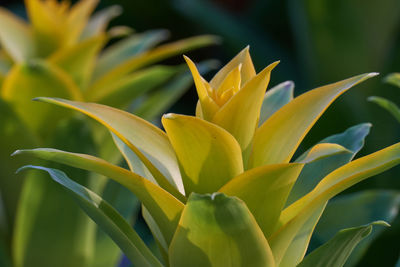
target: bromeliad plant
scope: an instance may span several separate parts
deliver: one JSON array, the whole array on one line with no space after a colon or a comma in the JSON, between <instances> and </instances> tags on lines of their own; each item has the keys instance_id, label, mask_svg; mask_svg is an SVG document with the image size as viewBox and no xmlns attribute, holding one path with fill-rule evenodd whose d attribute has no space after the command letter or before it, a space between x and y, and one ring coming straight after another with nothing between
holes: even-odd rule
<instances>
[{"instance_id":1,"label":"bromeliad plant","mask_svg":"<svg viewBox=\"0 0 400 267\"><path fill-rule=\"evenodd\" d=\"M37 166L24 167L40 169L48 172L54 180L68 189L85 212L108 233L132 262L140 266L294 266L342 266L357 243L371 232L373 224L386 224L378 222L341 231L332 239L304 258L313 231L329 199L353 185L400 163L400 143L352 161L366 134L355 134L354 129L329 138L314 146L296 159L292 157L309 130L329 105L340 95L356 84L376 75L375 73L365 74L312 90L292 99L290 82L282 84L265 94L272 69L278 64L274 62L256 75L247 47L216 74L210 82L206 82L200 75L192 61L185 57L193 76L199 98L195 116L168 114L161 119L166 132L131 114L99 104L78 102L54 98L37 98L37 100L55 104L79 111L95 119L109 129L116 144L130 167L130 171L93 156L45 148L17 151L16 154L28 154L44 159L99 173L120 183L133 192L143 204L143 216L160 248L163 260L156 258L126 221L106 202L93 192L71 180L59 170ZM321 180L317 185L308 191L292 190L294 184L306 182L314 177Z\"/></svg>"},{"instance_id":2,"label":"bromeliad plant","mask_svg":"<svg viewBox=\"0 0 400 267\"><path fill-rule=\"evenodd\" d=\"M216 38L211 36L200 36L159 45L169 37L166 30L154 30L138 34L125 27L108 28L109 21L121 12L120 6L111 6L92 15L98 0L82 0L71 6L69 1L43 0L26 0L25 4L29 21L22 20L6 9L0 7L0 114L0 134L3 138L0 142L0 216L0 255L9 255L16 267L31 266L87 266L97 251L96 231L90 221L74 204L68 205L69 197L56 193L50 180L38 178L39 174L31 175L33 179L11 179L19 163L10 160L9 155L23 143L27 147L57 146L64 149L77 149L81 152L96 153L113 162L118 162L120 157L107 148L113 142L105 130L84 124L82 119L57 112L50 108L31 101L33 97L41 96L58 97L79 101L93 101L132 111L150 121L166 111L192 83L190 74L183 66L153 65L163 59L216 42ZM88 179L83 179L88 186L100 193L105 184L97 178L93 183ZM60 202L64 202L63 212L54 217ZM64 254L67 246L76 248L68 255ZM206 64L203 69L209 69L210 65ZM64 241L59 243L55 237ZM68 135L68 142L63 141Z\"/></svg>"}]
</instances>

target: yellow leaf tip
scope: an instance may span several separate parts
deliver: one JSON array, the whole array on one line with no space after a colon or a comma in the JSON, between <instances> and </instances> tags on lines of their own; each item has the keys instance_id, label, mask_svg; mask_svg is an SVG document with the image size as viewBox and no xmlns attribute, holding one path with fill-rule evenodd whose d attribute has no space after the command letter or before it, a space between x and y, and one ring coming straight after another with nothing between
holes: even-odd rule
<instances>
[{"instance_id":1,"label":"yellow leaf tip","mask_svg":"<svg viewBox=\"0 0 400 267\"><path fill-rule=\"evenodd\" d=\"M163 119L173 119L177 118L177 114L172 113L168 113L163 115Z\"/></svg>"}]
</instances>

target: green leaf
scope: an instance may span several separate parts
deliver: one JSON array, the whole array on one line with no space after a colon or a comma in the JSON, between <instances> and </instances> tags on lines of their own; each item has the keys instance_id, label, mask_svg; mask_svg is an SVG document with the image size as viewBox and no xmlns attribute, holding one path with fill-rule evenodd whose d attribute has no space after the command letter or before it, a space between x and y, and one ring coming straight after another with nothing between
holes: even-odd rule
<instances>
[{"instance_id":1,"label":"green leaf","mask_svg":"<svg viewBox=\"0 0 400 267\"><path fill-rule=\"evenodd\" d=\"M85 40L105 32L108 25L110 21L114 18L118 16L122 13L122 9L121 7L117 5L113 5L103 9L97 12L90 18L83 31L80 37L80 40Z\"/></svg>"},{"instance_id":2,"label":"green leaf","mask_svg":"<svg viewBox=\"0 0 400 267\"><path fill-rule=\"evenodd\" d=\"M304 157L313 153L317 148L322 149L326 146L328 146L327 152L331 151L331 154L327 153L327 156L318 158L318 159L306 164L291 191L286 204L289 205L308 193L319 183L321 179L334 170L347 163L354 157L355 153L337 144L323 143L319 143L312 148L297 159L296 162L300 160ZM313 231L325 207L324 205L314 212L303 226L288 248L284 257L280 264L283 266L293 266L299 263L306 252ZM344 143L351 137L351 133L357 132L355 127L352 127L342 134L335 135L324 139L334 141L335 137L337 139L337 143ZM355 136L354 142L356 146L360 142ZM338 150L329 149L329 146L338 147ZM360 134L362 141L365 136L366 135Z\"/></svg>"},{"instance_id":3,"label":"green leaf","mask_svg":"<svg viewBox=\"0 0 400 267\"><path fill-rule=\"evenodd\" d=\"M351 161L358 151L363 147L365 139L369 132L372 124L366 123L361 124L349 128L342 133L333 135L322 140L318 144L330 143L342 145L347 150L344 150L340 153L334 154L327 158L323 158L308 164L304 167L291 192L288 199L287 204L288 205L292 203L312 190L322 179L324 177L332 171ZM297 162L311 151L309 149L295 161Z\"/></svg>"},{"instance_id":4,"label":"green leaf","mask_svg":"<svg viewBox=\"0 0 400 267\"><path fill-rule=\"evenodd\" d=\"M81 95L79 89L66 73L56 66L39 60L15 65L10 72L4 81L3 87L1 93L4 100L10 103L10 104L25 123L37 134L43 137L55 127L56 123L48 124L49 121L56 121L66 115L61 112L55 112L50 107L33 102L31 99L38 96L48 96L61 97L73 99L81 99Z\"/></svg>"},{"instance_id":5,"label":"green leaf","mask_svg":"<svg viewBox=\"0 0 400 267\"><path fill-rule=\"evenodd\" d=\"M281 214L280 221L280 225L269 240L276 260L279 263L287 250L290 244L304 224L315 212L325 205L328 200L344 190L357 183L372 176L382 172L400 163L400 144L396 144L353 161L337 169L329 174L316 186L314 190L289 206Z\"/></svg>"},{"instance_id":6,"label":"green leaf","mask_svg":"<svg viewBox=\"0 0 400 267\"><path fill-rule=\"evenodd\" d=\"M364 123L349 128L345 132L331 136L322 140L316 145L301 156L295 161L297 161L309 154L315 148L320 145L326 145L327 143L340 144L343 148L341 152L332 154L328 157L323 157L305 165L301 173L291 191L287 201L286 207L311 191L327 174L349 162L362 147L364 144L364 140L369 132L371 125L368 123ZM282 266L292 266L297 264L301 261L305 254L312 234L317 223L325 207L324 205L315 212L303 226L288 248L286 254L281 263ZM358 225L373 221L368 219L368 221L357 224Z\"/></svg>"},{"instance_id":7,"label":"green leaf","mask_svg":"<svg viewBox=\"0 0 400 267\"><path fill-rule=\"evenodd\" d=\"M354 156L358 153L364 145L365 139L369 133L372 126L372 124L368 123L362 123L351 127L347 129L342 133L333 135L326 138L320 141L319 143L335 143L340 145L353 152Z\"/></svg>"},{"instance_id":8,"label":"green leaf","mask_svg":"<svg viewBox=\"0 0 400 267\"><path fill-rule=\"evenodd\" d=\"M347 259L351 253L358 243L370 234L372 230L374 225L388 226L388 224L383 221L377 221L364 226L352 228L345 229L340 231L330 240L307 256L298 266L301 267L341 267L345 264Z\"/></svg>"},{"instance_id":9,"label":"green leaf","mask_svg":"<svg viewBox=\"0 0 400 267\"><path fill-rule=\"evenodd\" d=\"M163 116L162 123L168 135L170 141L178 158L181 168L182 177L186 195L188 195L192 192L205 193L215 192L223 185L234 177L243 172L243 165L240 147L235 138L226 131L216 125L196 117L173 114L168 114Z\"/></svg>"},{"instance_id":10,"label":"green leaf","mask_svg":"<svg viewBox=\"0 0 400 267\"><path fill-rule=\"evenodd\" d=\"M175 230L183 207L182 203L160 187L140 176L127 170L90 155L71 153L53 149L44 149L22 150L17 151L13 154L28 154L43 159L65 164L73 167L95 172L103 175L112 179L126 187L133 192L151 213L160 225L163 234L168 243L170 241Z\"/></svg>"},{"instance_id":11,"label":"green leaf","mask_svg":"<svg viewBox=\"0 0 400 267\"><path fill-rule=\"evenodd\" d=\"M192 193L189 198L181 217L178 228L171 243L169 251L170 265L174 267L187 266L254 266L271 267L275 266L273 257L267 241L263 235L254 218L244 203L236 197L228 197L220 193L215 193L211 195L203 195Z\"/></svg>"},{"instance_id":12,"label":"green leaf","mask_svg":"<svg viewBox=\"0 0 400 267\"><path fill-rule=\"evenodd\" d=\"M161 253L164 257L168 254L168 244L163 235L157 223L146 208L142 205L142 215L153 236L157 242L159 248ZM168 262L168 258L166 257L165 259L167 263Z\"/></svg>"},{"instance_id":13,"label":"green leaf","mask_svg":"<svg viewBox=\"0 0 400 267\"><path fill-rule=\"evenodd\" d=\"M50 175L53 180L63 186L74 198L78 204L118 245L131 262L140 266L162 266L161 264L146 246L139 236L116 210L95 193L68 178L64 173L56 169L48 168L37 166L25 166L19 170L30 168L46 171Z\"/></svg>"},{"instance_id":14,"label":"green leaf","mask_svg":"<svg viewBox=\"0 0 400 267\"><path fill-rule=\"evenodd\" d=\"M276 163L285 163L289 162L296 149L307 133L330 104L340 95L353 86L367 79L377 75L376 73L370 73L361 75L345 80L309 91L296 98L273 114L256 132L254 137L253 150L250 159L249 168Z\"/></svg>"},{"instance_id":15,"label":"green leaf","mask_svg":"<svg viewBox=\"0 0 400 267\"><path fill-rule=\"evenodd\" d=\"M121 64L150 49L156 45L160 42L165 40L169 36L168 31L164 30L152 30L139 34L135 34L116 43L107 48L101 55L98 60L94 73L93 80L95 81L103 76Z\"/></svg>"},{"instance_id":16,"label":"green leaf","mask_svg":"<svg viewBox=\"0 0 400 267\"><path fill-rule=\"evenodd\" d=\"M125 76L117 81L109 87L105 87L90 94L86 97L91 101L115 107L125 108L134 101L133 100L153 89L160 86L182 70L182 66L153 66L133 73Z\"/></svg>"},{"instance_id":17,"label":"green leaf","mask_svg":"<svg viewBox=\"0 0 400 267\"><path fill-rule=\"evenodd\" d=\"M9 11L5 9L0 7L0 41L3 48L5 49L15 62L19 62L24 61L33 57L35 53L35 46L31 30L27 24Z\"/></svg>"},{"instance_id":18,"label":"green leaf","mask_svg":"<svg viewBox=\"0 0 400 267\"><path fill-rule=\"evenodd\" d=\"M126 144L140 159L149 170L159 185L184 202L184 196L179 192L183 192L183 186L181 183L180 173L175 153L165 133L153 125L142 119L129 113L113 108L97 104L70 101L61 99L47 98L38 98L38 100L55 104L79 111L93 118L105 126Z\"/></svg>"},{"instance_id":19,"label":"green leaf","mask_svg":"<svg viewBox=\"0 0 400 267\"><path fill-rule=\"evenodd\" d=\"M329 202L315 229L315 232L310 243L314 248L328 241L340 229L352 227L365 224L372 221L383 220L390 224L395 218L397 214L392 211L400 209L400 192L379 190L368 190L336 197ZM366 251L368 247L383 229L377 229L355 249L347 261L346 266L355 266Z\"/></svg>"},{"instance_id":20,"label":"green leaf","mask_svg":"<svg viewBox=\"0 0 400 267\"><path fill-rule=\"evenodd\" d=\"M247 171L236 177L223 186L219 191L231 196L235 196L244 201L256 220L260 228L268 240L275 227L285 203L288 195L304 164L294 163L289 164L278 164L259 167Z\"/></svg>"},{"instance_id":21,"label":"green leaf","mask_svg":"<svg viewBox=\"0 0 400 267\"><path fill-rule=\"evenodd\" d=\"M192 78L190 72L186 71L175 76L163 86L147 95L142 102L139 103L139 105L133 107L132 112L137 115L149 121L157 120L163 113L167 112L170 107L177 101L192 84ZM211 70L215 69L219 64L214 60L207 60L209 61L199 62L198 67L200 73L207 73Z\"/></svg>"},{"instance_id":22,"label":"green leaf","mask_svg":"<svg viewBox=\"0 0 400 267\"><path fill-rule=\"evenodd\" d=\"M169 57L175 56L191 50L216 43L219 40L213 36L205 35L185 39L163 45L157 47L149 51L144 52L130 59L123 62L103 75L94 83L90 90L94 91L101 87L108 86L125 75L133 71Z\"/></svg>"},{"instance_id":23,"label":"green leaf","mask_svg":"<svg viewBox=\"0 0 400 267\"><path fill-rule=\"evenodd\" d=\"M85 267L92 261L96 226L76 204L66 191L54 182L43 172L19 173L13 180L18 177L23 178L23 187L18 203L17 216L13 223L14 227L12 243L13 261L16 267L51 267L55 266L64 267L74 266L79 267ZM66 148L82 152L95 150L89 126L83 119L71 118L59 124L51 138L45 140L47 144L56 146L60 148ZM61 167L72 175L78 177L82 185L93 187L94 182L106 179L102 177L93 181L85 171L52 163L47 163L49 167ZM17 162L23 161L18 167L34 162L31 157L19 157L11 159ZM37 256L43 254L43 250L47 253L46 257ZM34 163L38 164L39 160L35 159ZM63 206L60 213L60 202ZM64 253L68 250L68 256Z\"/></svg>"},{"instance_id":24,"label":"green leaf","mask_svg":"<svg viewBox=\"0 0 400 267\"><path fill-rule=\"evenodd\" d=\"M21 161L14 160L10 158L10 154L21 146L29 148L38 146L38 141L36 137L14 111L9 104L0 98L0 137L1 135L0 144L0 193L4 210L0 220L4 220L8 227L8 233L11 233L16 212L18 205L18 201L23 181L20 175L15 176L15 170L23 164L26 164Z\"/></svg>"},{"instance_id":25,"label":"green leaf","mask_svg":"<svg viewBox=\"0 0 400 267\"><path fill-rule=\"evenodd\" d=\"M96 58L99 52L105 44L107 40L104 34L102 35L98 35L77 44L78 45L71 46L58 50L50 56L49 61L58 66L71 76L75 82L82 90L85 89L90 81L91 75L96 62Z\"/></svg>"},{"instance_id":26,"label":"green leaf","mask_svg":"<svg viewBox=\"0 0 400 267\"><path fill-rule=\"evenodd\" d=\"M224 105L217 111L212 120L212 122L220 126L225 129L233 135L239 143L244 155L244 162L247 163L246 159L250 149L254 134L256 129L264 95L270 79L271 72L279 62L275 62L266 67L266 68L251 79Z\"/></svg>"},{"instance_id":27,"label":"green leaf","mask_svg":"<svg viewBox=\"0 0 400 267\"><path fill-rule=\"evenodd\" d=\"M278 110L282 107L288 103L293 100L294 83L290 81L285 82L281 83L270 89L266 93L263 100L262 107L260 112L259 125L260 126L271 116Z\"/></svg>"},{"instance_id":28,"label":"green leaf","mask_svg":"<svg viewBox=\"0 0 400 267\"><path fill-rule=\"evenodd\" d=\"M92 0L80 1L78 2L70 8L62 3L51 3L38 0L26 0L25 4L30 22L32 27L36 43L38 46L38 52L40 57L47 57L60 48L69 46L75 44L78 40L92 12L97 4L98 0Z\"/></svg>"},{"instance_id":29,"label":"green leaf","mask_svg":"<svg viewBox=\"0 0 400 267\"><path fill-rule=\"evenodd\" d=\"M135 225L139 214L140 202L131 191L116 182L108 179L104 189L101 193L101 197L120 213L123 218L131 225ZM99 228L96 234L95 250L91 267L102 267L117 266L121 259L122 254L121 250L107 234ZM136 232L140 233L140 229ZM146 243L146 239L142 240Z\"/></svg>"},{"instance_id":30,"label":"green leaf","mask_svg":"<svg viewBox=\"0 0 400 267\"><path fill-rule=\"evenodd\" d=\"M368 96L368 101L375 103L381 107L385 109L399 122L400 122L400 108L393 102L387 99L381 97L375 96L370 96L369 98Z\"/></svg>"},{"instance_id":31,"label":"green leaf","mask_svg":"<svg viewBox=\"0 0 400 267\"><path fill-rule=\"evenodd\" d=\"M138 106L134 106L132 112L137 115L149 121L158 120L161 115L168 111L168 110L184 93L192 84L192 78L190 72L186 70L186 72L179 74L173 78L160 88L150 93ZM215 69L219 64L216 60L208 60L207 61L201 62L197 65L200 73L207 73L211 70Z\"/></svg>"},{"instance_id":32,"label":"green leaf","mask_svg":"<svg viewBox=\"0 0 400 267\"><path fill-rule=\"evenodd\" d=\"M384 81L388 83L389 83L398 87L400 87L400 73L392 73L388 75L384 78Z\"/></svg>"}]
</instances>

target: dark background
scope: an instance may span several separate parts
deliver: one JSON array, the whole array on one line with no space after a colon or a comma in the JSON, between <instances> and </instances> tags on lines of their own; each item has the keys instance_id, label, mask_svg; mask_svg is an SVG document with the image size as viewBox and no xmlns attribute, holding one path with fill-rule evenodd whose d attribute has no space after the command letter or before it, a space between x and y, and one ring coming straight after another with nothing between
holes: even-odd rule
<instances>
[{"instance_id":1,"label":"dark background","mask_svg":"<svg viewBox=\"0 0 400 267\"><path fill-rule=\"evenodd\" d=\"M113 21L111 25L127 25L139 32L156 28L170 29L172 40L202 34L214 34L220 36L222 41L221 45L204 48L188 54L194 61L210 58L216 58L224 64L244 47L250 44L250 50L257 70L277 60L282 61L273 72L271 79L271 86L287 80L293 80L296 85L295 91L296 95L319 86L367 72L380 72L381 75L353 88L332 105L312 130L303 143L302 150L315 143L326 136L342 131L351 126L363 122L371 122L373 126L365 147L360 154L367 154L400 141L400 128L398 122L385 111L366 100L369 95L383 96L400 104L400 89L383 83L383 78L389 73L400 71L400 1L396 0L265 0L240 1L228 0L149 0L143 1L121 0L116 1L102 0L98 9L115 4L121 5L124 9L123 15ZM400 189L400 166L351 188L348 192L369 188ZM172 111L193 115L196 101L195 89L191 89L172 109ZM385 245L386 251L385 257L393 260L400 249L399 227L395 225L386 236L392 238L391 246ZM23 15L23 1L8 1L0 0L1 5ZM177 57L165 63L183 63L183 58ZM381 262L372 260L368 266L377 266ZM379 249L381 243L386 242L385 236L374 248ZM213 76L208 74L207 79Z\"/></svg>"}]
</instances>

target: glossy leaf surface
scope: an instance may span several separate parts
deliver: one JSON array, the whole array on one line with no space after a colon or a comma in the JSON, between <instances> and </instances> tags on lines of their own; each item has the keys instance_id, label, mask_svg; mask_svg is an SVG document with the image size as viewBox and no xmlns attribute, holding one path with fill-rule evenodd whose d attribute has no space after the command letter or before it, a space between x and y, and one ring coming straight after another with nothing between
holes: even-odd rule
<instances>
[{"instance_id":1,"label":"glossy leaf surface","mask_svg":"<svg viewBox=\"0 0 400 267\"><path fill-rule=\"evenodd\" d=\"M68 178L64 173L58 170L36 166L27 166L22 168L24 169L31 168L46 171L51 177L55 181L68 190L81 208L116 242L124 253L131 261L131 262L140 266L162 266L138 235L119 213L110 205L95 193Z\"/></svg>"},{"instance_id":2,"label":"glossy leaf surface","mask_svg":"<svg viewBox=\"0 0 400 267\"><path fill-rule=\"evenodd\" d=\"M271 267L275 266L273 257L267 241L250 212L244 203L235 197L228 197L224 194L216 193L212 195L201 195L193 193L189 198L181 217L178 228L175 234L169 249L170 265L174 267L187 266L254 266Z\"/></svg>"}]
</instances>

